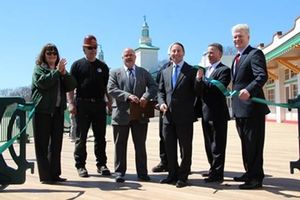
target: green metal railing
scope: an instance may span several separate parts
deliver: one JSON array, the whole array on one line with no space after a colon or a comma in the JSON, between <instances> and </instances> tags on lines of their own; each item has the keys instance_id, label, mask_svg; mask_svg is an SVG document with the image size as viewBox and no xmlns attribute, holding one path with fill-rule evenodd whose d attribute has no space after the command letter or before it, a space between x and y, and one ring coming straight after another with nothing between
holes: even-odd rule
<instances>
[{"instance_id":1,"label":"green metal railing","mask_svg":"<svg viewBox=\"0 0 300 200\"><path fill-rule=\"evenodd\" d=\"M0 129L0 142L3 142L7 140L7 134L6 134L8 130L8 126L10 119L9 113L5 113L2 119L1 118ZM26 129L26 133L28 138L33 137L32 123L30 122L27 127ZM15 133L19 130L19 119L17 118L15 123L13 124L12 128L12 132ZM26 116L26 122L28 119L28 113ZM12 105L8 107L15 107L15 105Z\"/></svg>"},{"instance_id":2,"label":"green metal railing","mask_svg":"<svg viewBox=\"0 0 300 200\"><path fill-rule=\"evenodd\" d=\"M5 188L8 184L21 184L25 182L26 176L26 170L31 168L31 173L33 173L34 166L34 162L27 162L26 157L26 150L27 134L26 129L34 112L35 107L26 103L24 99L20 97L0 97L0 103L1 135L3 142L0 142L0 182L1 188ZM30 111L30 115L29 119L26 119L27 111ZM8 154L12 159L7 160L5 159ZM18 141L17 143L14 141Z\"/></svg>"}]
</instances>

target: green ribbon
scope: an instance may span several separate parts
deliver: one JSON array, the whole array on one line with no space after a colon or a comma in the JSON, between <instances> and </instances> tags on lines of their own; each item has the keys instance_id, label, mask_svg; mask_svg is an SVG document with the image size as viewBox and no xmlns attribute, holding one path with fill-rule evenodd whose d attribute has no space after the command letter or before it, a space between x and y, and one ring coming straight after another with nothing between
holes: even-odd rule
<instances>
[{"instance_id":1,"label":"green ribbon","mask_svg":"<svg viewBox=\"0 0 300 200\"><path fill-rule=\"evenodd\" d=\"M8 141L1 146L0 147L0 154L1 154L14 143L14 142L26 129L28 125L28 124L32 118L35 111L35 107L36 107L33 103L30 103L26 104L18 104L16 109L24 111L29 111L29 116L27 121L23 129L17 134Z\"/></svg>"},{"instance_id":2,"label":"green ribbon","mask_svg":"<svg viewBox=\"0 0 300 200\"><path fill-rule=\"evenodd\" d=\"M276 103L260 98L254 97L252 97L249 99L257 103L265 104L275 106L277 106L290 109L293 108L300 108L300 101L296 101L289 103ZM239 95L239 91L235 90L231 91L226 88L220 81L205 77L205 80L211 83L217 87L223 94L224 96L229 97L235 96ZM203 67L198 65L194 65L193 67L197 69L202 69L204 74L205 74L206 68Z\"/></svg>"},{"instance_id":3,"label":"green ribbon","mask_svg":"<svg viewBox=\"0 0 300 200\"><path fill-rule=\"evenodd\" d=\"M252 97L249 99L257 103L265 104L269 105L282 107L291 109L292 108L300 108L300 101L298 101L291 103L276 103L269 101L268 101L264 99L255 97ZM205 77L205 81L206 80L214 85L222 92L224 96L229 97L235 96L239 95L239 91L235 90L231 91L226 88L220 81L212 79Z\"/></svg>"}]
</instances>

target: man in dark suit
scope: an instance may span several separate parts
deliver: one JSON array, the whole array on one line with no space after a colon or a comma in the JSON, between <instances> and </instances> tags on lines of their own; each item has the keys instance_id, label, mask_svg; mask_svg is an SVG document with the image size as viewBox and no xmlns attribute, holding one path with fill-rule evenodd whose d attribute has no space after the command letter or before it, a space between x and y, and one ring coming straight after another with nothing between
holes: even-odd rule
<instances>
[{"instance_id":1,"label":"man in dark suit","mask_svg":"<svg viewBox=\"0 0 300 200\"><path fill-rule=\"evenodd\" d=\"M166 152L165 147L163 136L163 112L160 111L159 116L159 154L160 160L159 164L158 164L152 168L152 172L166 172L168 169L167 164L168 166L168 161ZM162 66L158 71L156 78L156 83L159 84L160 79L162 70L163 70L172 65L172 63L170 59L169 60L169 61ZM159 104L156 105L157 109L159 109ZM168 53L169 55L169 52Z\"/></svg>"},{"instance_id":2,"label":"man in dark suit","mask_svg":"<svg viewBox=\"0 0 300 200\"><path fill-rule=\"evenodd\" d=\"M225 96L223 94L216 86L206 79L202 79L203 73L198 69L197 78L198 82L201 87L202 93L201 97L202 103L202 128L204 136L205 147L206 153L210 166L209 173L206 175L209 176L203 180L206 182L223 182L224 174L225 151L226 147L227 131L228 121L230 118ZM222 56L223 52L223 48L221 44L217 43L213 43L208 46L207 52L207 56L209 64L206 70L205 77L211 79L218 80L226 87L229 85L231 78L230 68L224 65L221 61Z\"/></svg>"},{"instance_id":3,"label":"man in dark suit","mask_svg":"<svg viewBox=\"0 0 300 200\"><path fill-rule=\"evenodd\" d=\"M115 162L116 182L125 182L124 176L127 168L126 164L127 156L127 142L129 134L129 130L131 130L133 142L135 148L136 164L138 180L145 181L150 181L149 175L148 177L146 147L146 138L149 119L143 117L140 119L130 119L130 104L138 104L142 107L145 107L148 102L156 96L157 92L157 85L147 70L141 67L135 65L136 56L134 50L130 48L126 48L123 52L122 57L125 66L111 72L108 83L108 92L115 100L112 107L112 121L115 149Z\"/></svg>"},{"instance_id":4,"label":"man in dark suit","mask_svg":"<svg viewBox=\"0 0 300 200\"><path fill-rule=\"evenodd\" d=\"M264 179L263 162L263 153L265 133L265 115L269 113L270 111L267 105L254 102L250 99L253 97L262 98L264 99L263 87L268 78L265 56L261 50L254 48L249 45L250 32L247 24L239 24L232 27L233 42L238 52L238 53L232 64L232 89L239 91L239 95L232 98L232 109L236 122L236 126L242 145L242 154L244 167L246 172L240 177L234 177L235 182L236 181L246 182L238 187L241 189L253 189L262 187L263 177Z\"/></svg>"},{"instance_id":5,"label":"man in dark suit","mask_svg":"<svg viewBox=\"0 0 300 200\"><path fill-rule=\"evenodd\" d=\"M186 186L191 165L192 149L193 127L193 123L195 120L194 110L195 92L195 79L197 71L183 60L184 54L184 46L180 43L176 42L171 45L170 52L170 56L172 60L172 65L164 70L162 72L159 84L158 101L160 109L163 113L163 132L168 162L168 177L161 180L161 183L171 183L176 182L176 187L180 188ZM177 141L179 142L181 157L181 162L178 166L177 155Z\"/></svg>"}]
</instances>

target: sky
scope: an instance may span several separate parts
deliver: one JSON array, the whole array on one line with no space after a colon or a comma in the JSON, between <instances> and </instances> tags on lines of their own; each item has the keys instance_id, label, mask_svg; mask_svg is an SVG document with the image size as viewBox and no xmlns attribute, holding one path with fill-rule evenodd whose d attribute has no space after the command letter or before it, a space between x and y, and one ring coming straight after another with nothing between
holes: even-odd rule
<instances>
[{"instance_id":1,"label":"sky","mask_svg":"<svg viewBox=\"0 0 300 200\"><path fill-rule=\"evenodd\" d=\"M232 46L231 27L239 23L247 23L250 27L250 44L256 46L261 43L267 45L271 43L274 35L279 30L284 34L294 27L296 18L300 17L300 0L292 0L277 1L271 0L253 0L249 1L233 0L134 0L127 1L121 0L29 0L22 1L17 0L1 1L0 10L0 71L0 89L11 89L31 85L31 79L35 61L43 46L50 42L57 45L61 57L66 58L68 62L67 69L69 70L74 61L83 57L82 45L83 39L87 34L95 35L104 52L104 59L108 66L113 69L122 66L121 53L125 47L137 48L145 15L149 27L153 45L160 48L158 55L159 60L166 60L168 46L175 41L181 42L185 47L185 61L192 65L199 64L203 52L207 50L207 45L213 42L219 42L225 47Z\"/></svg>"}]
</instances>

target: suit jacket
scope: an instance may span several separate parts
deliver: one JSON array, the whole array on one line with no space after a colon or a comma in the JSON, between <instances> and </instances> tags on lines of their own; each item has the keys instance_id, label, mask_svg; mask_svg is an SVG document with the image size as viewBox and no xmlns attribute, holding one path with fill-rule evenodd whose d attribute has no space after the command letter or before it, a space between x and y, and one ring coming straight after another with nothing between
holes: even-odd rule
<instances>
[{"instance_id":1,"label":"suit jacket","mask_svg":"<svg viewBox=\"0 0 300 200\"><path fill-rule=\"evenodd\" d=\"M171 123L171 122L179 124L191 123L195 121L194 107L195 97L196 96L195 91L195 79L197 70L185 62L184 63L180 73L177 80L176 85L174 89L172 87L172 68L174 67L169 67L163 70L161 74L159 85L158 97L158 101L159 105L165 103L168 107L167 111L163 118L163 123Z\"/></svg>"},{"instance_id":2,"label":"suit jacket","mask_svg":"<svg viewBox=\"0 0 300 200\"><path fill-rule=\"evenodd\" d=\"M248 46L245 50L241 56L234 75L232 70L232 90L240 90L245 88L250 94L250 98L253 97L264 98L263 87L268 79L265 56L261 50ZM254 101L248 100L246 101L240 100L238 96L234 96L232 99L232 106L233 116L241 118L246 117L252 117L264 115L268 114L270 111L267 105L253 102ZM231 70L234 66L234 62L233 61Z\"/></svg>"},{"instance_id":3,"label":"suit jacket","mask_svg":"<svg viewBox=\"0 0 300 200\"><path fill-rule=\"evenodd\" d=\"M112 113L112 124L119 125L128 125L130 120L129 115L130 114L129 109L130 105L128 99L129 95L133 95L128 91L130 91L128 78L124 66L118 69L111 72L110 75L107 88L108 88L108 92L114 99L112 107L113 108ZM145 69L141 67L135 66L135 82L133 92L133 94L140 98L143 97L150 100L156 97L157 91L157 85L149 72ZM139 121L145 123L149 122L149 118L144 118Z\"/></svg>"},{"instance_id":4,"label":"suit jacket","mask_svg":"<svg viewBox=\"0 0 300 200\"><path fill-rule=\"evenodd\" d=\"M201 87L202 93L201 92L202 106L202 117L205 121L214 120L229 120L230 118L229 112L226 101L226 97L223 94L216 86L209 82L205 80L198 82L197 83L197 91L199 87ZM222 63L219 63L216 67L214 71L212 73L209 78L220 81L227 88L231 80L231 75L230 68L226 66Z\"/></svg>"}]
</instances>

